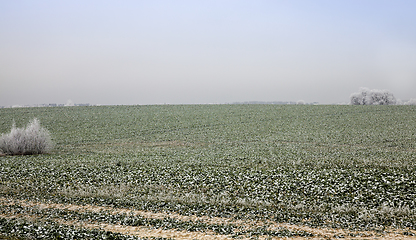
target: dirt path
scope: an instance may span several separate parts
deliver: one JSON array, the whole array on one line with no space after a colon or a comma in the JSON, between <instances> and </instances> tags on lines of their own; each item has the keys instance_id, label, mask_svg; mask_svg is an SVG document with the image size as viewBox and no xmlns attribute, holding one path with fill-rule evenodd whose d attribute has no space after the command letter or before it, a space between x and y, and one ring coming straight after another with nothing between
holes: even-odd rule
<instances>
[{"instance_id":1,"label":"dirt path","mask_svg":"<svg viewBox=\"0 0 416 240\"><path fill-rule=\"evenodd\" d=\"M116 208L88 205L84 205L45 203L26 201L4 198L0 198L0 205L7 206L17 206L42 210L51 210L55 209L64 210L81 213L96 213L103 212L110 215L121 214L125 214L131 216L139 216L148 219L174 219L179 221L194 222L209 224L216 224L231 225L239 227L240 231L249 231L261 227L265 227L269 231L289 230L295 232L303 231L302 232L310 233L311 237L293 237L289 239L332 239L338 237L346 239L416 239L416 231L399 229L390 229L383 233L367 231L361 232L356 232L343 229L315 228L268 221L238 220L229 218L209 217L186 216L175 213L158 213L120 208ZM165 229L140 226L130 226L82 220L83 221L67 221L57 218L53 219L60 224L81 227L91 229L99 229L129 235L144 237L159 237L179 239L236 239L229 235L223 235L213 231L188 231L173 229ZM0 216L4 218L12 218L25 219L29 221L38 220L42 219L42 216L35 214L19 214L11 212L2 214ZM263 236L259 235L257 239L282 239L277 237ZM238 239L249 239L249 236L241 235ZM404 232L413 233L415 236L404 235Z\"/></svg>"}]
</instances>

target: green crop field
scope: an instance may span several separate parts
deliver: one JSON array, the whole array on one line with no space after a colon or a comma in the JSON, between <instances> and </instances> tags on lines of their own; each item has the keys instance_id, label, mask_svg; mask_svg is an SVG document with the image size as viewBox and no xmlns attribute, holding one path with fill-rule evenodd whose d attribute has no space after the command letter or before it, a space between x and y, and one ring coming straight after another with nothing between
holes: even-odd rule
<instances>
[{"instance_id":1,"label":"green crop field","mask_svg":"<svg viewBox=\"0 0 416 240\"><path fill-rule=\"evenodd\" d=\"M2 203L0 211L0 234L16 239L44 236L58 238L107 238L111 232L104 230L93 230L57 221L102 223L197 232L208 231L237 238L252 237L319 236L306 230L271 229L271 224L284 223L315 228L348 229L348 231L374 231L382 233L392 229L399 229L405 235L414 235L416 227L416 106L406 106L217 105L157 105L153 106L109 106L0 109L0 133L9 133L14 120L18 127L24 126L35 117L50 131L55 147L49 155L0 156L0 195ZM216 223L199 220L166 217L154 218L124 213L112 213L108 211L77 211L61 208L40 207L30 203L36 203L103 207L204 218L216 218L247 221L261 221L263 225L255 227L246 227L233 223ZM127 234L118 233L110 236L121 239L134 238Z\"/></svg>"}]
</instances>

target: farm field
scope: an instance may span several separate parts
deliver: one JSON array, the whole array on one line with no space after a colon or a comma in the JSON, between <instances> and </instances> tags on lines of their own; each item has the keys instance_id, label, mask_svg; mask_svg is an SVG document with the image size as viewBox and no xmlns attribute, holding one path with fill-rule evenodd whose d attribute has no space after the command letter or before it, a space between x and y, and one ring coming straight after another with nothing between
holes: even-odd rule
<instances>
[{"instance_id":1,"label":"farm field","mask_svg":"<svg viewBox=\"0 0 416 240\"><path fill-rule=\"evenodd\" d=\"M151 106L109 106L0 109L0 133L8 133L14 120L18 127L24 126L35 117L51 132L55 147L49 155L0 156L0 238L15 239L226 239L325 238L352 238L356 239L381 238L416 238L416 106L254 105L156 105Z\"/></svg>"}]
</instances>

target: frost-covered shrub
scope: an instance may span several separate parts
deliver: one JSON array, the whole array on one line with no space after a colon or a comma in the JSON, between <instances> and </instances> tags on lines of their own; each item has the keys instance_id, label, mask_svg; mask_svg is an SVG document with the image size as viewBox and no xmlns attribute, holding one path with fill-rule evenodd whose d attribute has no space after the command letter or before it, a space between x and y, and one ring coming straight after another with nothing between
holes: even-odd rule
<instances>
[{"instance_id":1,"label":"frost-covered shrub","mask_svg":"<svg viewBox=\"0 0 416 240\"><path fill-rule=\"evenodd\" d=\"M48 130L40 126L39 121L35 118L31 121L30 121L26 128L16 128L15 124L12 125L11 133L7 134L2 134L0 140L0 153L8 155L21 155L38 154L47 153L53 148L53 144Z\"/></svg>"},{"instance_id":2,"label":"frost-covered shrub","mask_svg":"<svg viewBox=\"0 0 416 240\"><path fill-rule=\"evenodd\" d=\"M410 99L410 100L404 103L404 105L416 105L416 99Z\"/></svg>"},{"instance_id":3,"label":"frost-covered shrub","mask_svg":"<svg viewBox=\"0 0 416 240\"><path fill-rule=\"evenodd\" d=\"M351 94L350 99L350 104L353 105L396 105L397 101L393 94L386 90L381 90L375 89L371 90L367 88L360 88L359 92L358 92Z\"/></svg>"}]
</instances>

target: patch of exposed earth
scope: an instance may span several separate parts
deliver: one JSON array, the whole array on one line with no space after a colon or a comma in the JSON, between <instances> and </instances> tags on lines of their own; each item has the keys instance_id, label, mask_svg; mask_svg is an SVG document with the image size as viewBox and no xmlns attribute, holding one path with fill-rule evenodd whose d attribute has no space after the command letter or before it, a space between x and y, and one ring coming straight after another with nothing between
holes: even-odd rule
<instances>
[{"instance_id":1,"label":"patch of exposed earth","mask_svg":"<svg viewBox=\"0 0 416 240\"><path fill-rule=\"evenodd\" d=\"M124 214L131 216L139 216L148 219L172 219L180 221L210 224L215 225L230 225L237 226L241 232L249 232L259 228L263 228L270 232L285 230L292 232L305 232L309 237L294 236L289 239L332 239L336 238L353 239L416 239L416 231L407 229L388 229L383 232L367 231L356 232L345 229L315 228L284 223L280 223L264 220L238 220L230 218L226 218L201 216L186 216L175 213L158 213L147 211L140 211L131 209L107 207L90 205L61 204L53 203L45 203L4 198L0 198L0 205L30 208L40 211L45 210L63 210L80 213L104 213L109 215ZM134 236L143 237L159 237L177 239L236 239L235 236L223 234L209 230L193 231L150 227L146 226L132 226L103 222L99 222L88 220L77 221L72 220L70 221L59 218L54 218L53 221L63 225L73 226L90 229L97 229ZM41 221L46 216L37 214L35 210L34 213L24 214L14 212L2 213L0 217L6 218L21 219L28 221ZM260 234L255 236L259 239L281 239L281 237ZM241 233L237 239L251 239L251 237Z\"/></svg>"}]
</instances>

